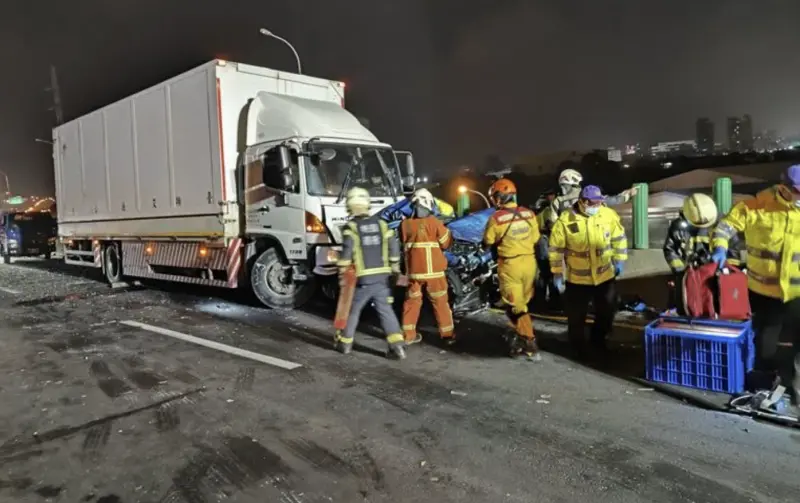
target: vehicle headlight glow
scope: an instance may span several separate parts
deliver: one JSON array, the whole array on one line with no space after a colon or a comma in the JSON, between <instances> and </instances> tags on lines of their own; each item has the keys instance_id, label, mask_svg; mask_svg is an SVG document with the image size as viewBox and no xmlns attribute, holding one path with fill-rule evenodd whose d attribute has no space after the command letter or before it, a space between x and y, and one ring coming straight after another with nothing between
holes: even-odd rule
<instances>
[{"instance_id":1,"label":"vehicle headlight glow","mask_svg":"<svg viewBox=\"0 0 800 503\"><path fill-rule=\"evenodd\" d=\"M327 253L327 261L333 263L338 262L340 254L339 250L332 248L328 248Z\"/></svg>"}]
</instances>

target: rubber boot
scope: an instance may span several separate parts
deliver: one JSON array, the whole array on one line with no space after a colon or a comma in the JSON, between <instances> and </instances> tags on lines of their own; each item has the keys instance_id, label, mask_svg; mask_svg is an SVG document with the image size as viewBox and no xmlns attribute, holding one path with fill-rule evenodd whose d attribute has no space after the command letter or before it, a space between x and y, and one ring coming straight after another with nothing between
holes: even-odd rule
<instances>
[{"instance_id":1,"label":"rubber boot","mask_svg":"<svg viewBox=\"0 0 800 503\"><path fill-rule=\"evenodd\" d=\"M351 344L347 344L340 341L338 341L337 343L336 341L335 349L339 352L345 355L351 354L353 345Z\"/></svg>"},{"instance_id":2,"label":"rubber boot","mask_svg":"<svg viewBox=\"0 0 800 503\"><path fill-rule=\"evenodd\" d=\"M530 339L524 342L524 352L529 360L533 362L538 362L542 361L542 356L535 339Z\"/></svg>"},{"instance_id":3,"label":"rubber boot","mask_svg":"<svg viewBox=\"0 0 800 503\"><path fill-rule=\"evenodd\" d=\"M446 346L451 347L455 345L457 341L456 337L454 335L452 336L446 337L442 337L442 340Z\"/></svg>"},{"instance_id":4,"label":"rubber boot","mask_svg":"<svg viewBox=\"0 0 800 503\"><path fill-rule=\"evenodd\" d=\"M406 359L406 353L404 347L401 345L393 345L395 346L390 346L387 355L388 358L398 360L402 360Z\"/></svg>"}]
</instances>

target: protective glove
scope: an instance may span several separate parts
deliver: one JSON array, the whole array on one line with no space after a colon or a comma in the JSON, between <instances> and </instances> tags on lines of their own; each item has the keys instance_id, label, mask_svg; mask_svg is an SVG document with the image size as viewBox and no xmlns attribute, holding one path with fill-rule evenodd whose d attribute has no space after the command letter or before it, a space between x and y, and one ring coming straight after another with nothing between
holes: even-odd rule
<instances>
[{"instance_id":1,"label":"protective glove","mask_svg":"<svg viewBox=\"0 0 800 503\"><path fill-rule=\"evenodd\" d=\"M623 273L624 269L624 263L622 262L615 262L614 265L615 276L619 276Z\"/></svg>"},{"instance_id":2,"label":"protective glove","mask_svg":"<svg viewBox=\"0 0 800 503\"><path fill-rule=\"evenodd\" d=\"M713 262L717 264L719 269L722 269L725 265L727 258L727 250L721 247L717 247L713 252L711 257Z\"/></svg>"},{"instance_id":3,"label":"protective glove","mask_svg":"<svg viewBox=\"0 0 800 503\"><path fill-rule=\"evenodd\" d=\"M565 284L564 280L562 276L555 276L553 279L553 283L556 289L561 293L565 292Z\"/></svg>"}]
</instances>

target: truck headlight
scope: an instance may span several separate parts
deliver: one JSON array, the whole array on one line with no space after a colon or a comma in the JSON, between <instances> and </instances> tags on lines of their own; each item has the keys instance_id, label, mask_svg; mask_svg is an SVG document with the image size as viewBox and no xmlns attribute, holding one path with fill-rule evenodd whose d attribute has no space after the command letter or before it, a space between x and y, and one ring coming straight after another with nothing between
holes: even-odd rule
<instances>
[{"instance_id":1,"label":"truck headlight","mask_svg":"<svg viewBox=\"0 0 800 503\"><path fill-rule=\"evenodd\" d=\"M340 255L340 254L339 250L329 247L327 251L327 256L326 254L327 262L332 263L337 263L339 259Z\"/></svg>"},{"instance_id":2,"label":"truck headlight","mask_svg":"<svg viewBox=\"0 0 800 503\"><path fill-rule=\"evenodd\" d=\"M14 238L9 238L8 241L8 246L12 248L14 248L18 246L18 240Z\"/></svg>"}]
</instances>

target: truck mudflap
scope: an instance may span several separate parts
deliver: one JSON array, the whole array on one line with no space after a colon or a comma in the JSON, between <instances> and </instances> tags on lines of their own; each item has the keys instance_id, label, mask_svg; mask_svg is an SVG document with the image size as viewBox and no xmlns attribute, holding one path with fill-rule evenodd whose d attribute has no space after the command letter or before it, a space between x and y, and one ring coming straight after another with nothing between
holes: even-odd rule
<instances>
[{"instance_id":1,"label":"truck mudflap","mask_svg":"<svg viewBox=\"0 0 800 503\"><path fill-rule=\"evenodd\" d=\"M236 238L231 240L227 246L198 242L122 242L123 275L131 277L155 279L236 289L242 264L242 239Z\"/></svg>"}]
</instances>

